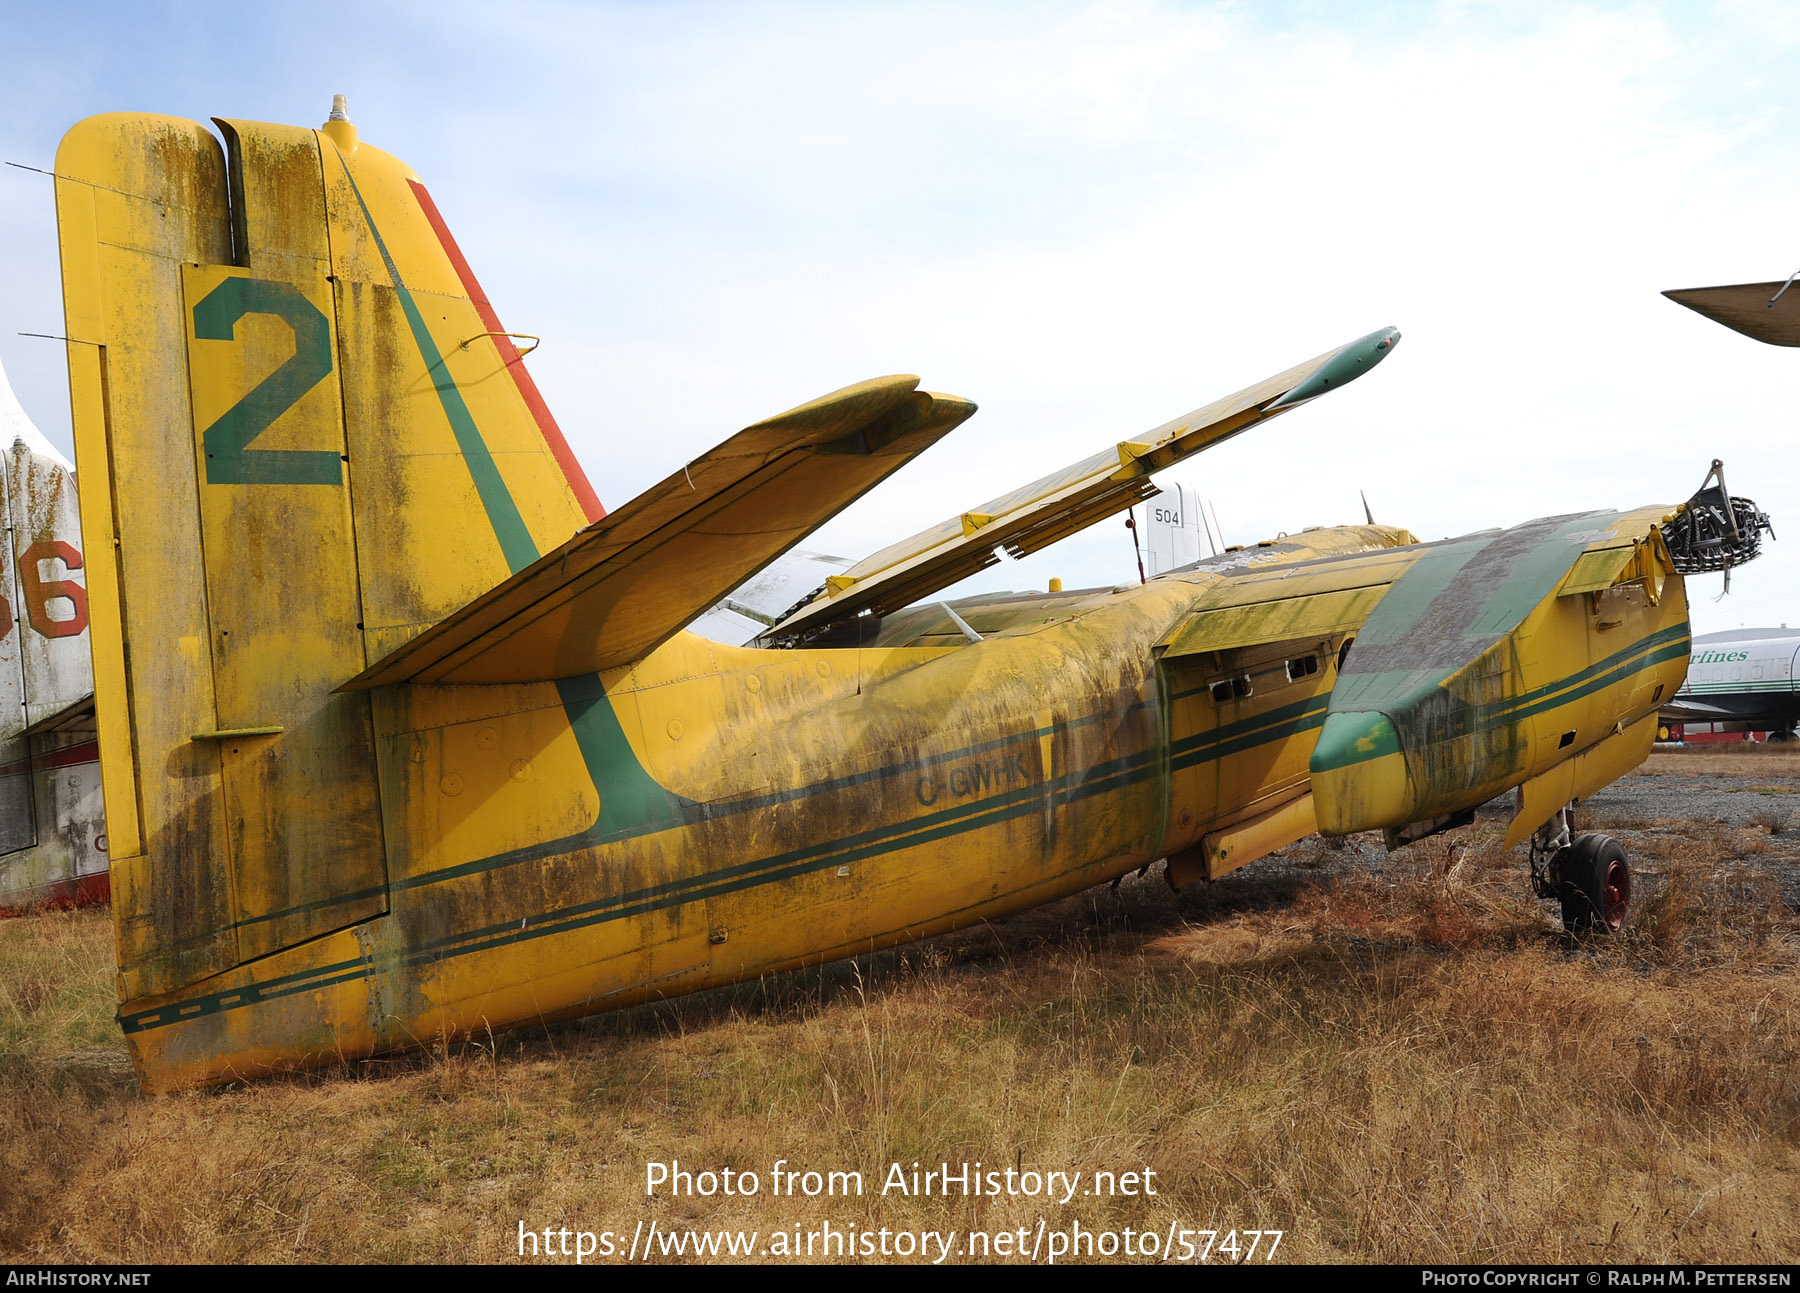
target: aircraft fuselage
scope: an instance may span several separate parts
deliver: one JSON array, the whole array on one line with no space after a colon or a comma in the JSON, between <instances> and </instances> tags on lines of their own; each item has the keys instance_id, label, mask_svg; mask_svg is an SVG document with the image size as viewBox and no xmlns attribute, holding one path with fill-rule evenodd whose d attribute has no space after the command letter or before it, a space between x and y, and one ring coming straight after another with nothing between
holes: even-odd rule
<instances>
[{"instance_id":1,"label":"aircraft fuselage","mask_svg":"<svg viewBox=\"0 0 1800 1293\"><path fill-rule=\"evenodd\" d=\"M1216 876L1314 829L1308 768L1356 623L1220 650L1186 650L1180 632L1206 614L1261 609L1277 576L1297 593L1356 560L1396 587L1433 545L1387 547L1404 533L1352 527L1216 559L1141 586L960 605L982 642L780 651L722 647L684 633L632 668L577 683L381 689L374 694L387 872L383 914L120 1009L145 1083L160 1090L638 1003L883 947L1032 907L1170 856L1192 876ZM1550 580L1516 671L1495 693L1537 701L1494 716L1485 739L1518 748L1519 759L1491 777L1440 788L1433 812L1481 802L1640 726L1652 692L1686 656L1685 608L1677 575L1615 631L1595 632L1588 594L1560 598ZM1674 627L1681 637L1674 658L1654 645Z\"/></svg>"}]
</instances>

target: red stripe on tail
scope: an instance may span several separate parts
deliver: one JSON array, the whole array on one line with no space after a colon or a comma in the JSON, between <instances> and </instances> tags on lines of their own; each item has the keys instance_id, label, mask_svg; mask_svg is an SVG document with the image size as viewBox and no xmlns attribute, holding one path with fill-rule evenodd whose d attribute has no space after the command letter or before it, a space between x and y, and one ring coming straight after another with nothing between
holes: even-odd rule
<instances>
[{"instance_id":1,"label":"red stripe on tail","mask_svg":"<svg viewBox=\"0 0 1800 1293\"><path fill-rule=\"evenodd\" d=\"M492 338L506 366L561 468L576 499L590 523L603 518L605 510L523 363L522 359L510 336L496 335ZM486 328L497 335L505 332L501 323L425 187L413 179L409 184Z\"/></svg>"}]
</instances>

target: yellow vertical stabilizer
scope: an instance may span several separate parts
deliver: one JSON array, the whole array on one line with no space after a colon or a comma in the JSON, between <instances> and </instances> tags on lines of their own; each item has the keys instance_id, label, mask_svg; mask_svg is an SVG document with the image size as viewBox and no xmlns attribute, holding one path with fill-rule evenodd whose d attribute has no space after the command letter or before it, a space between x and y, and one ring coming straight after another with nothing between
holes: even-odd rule
<instances>
[{"instance_id":1,"label":"yellow vertical stabilizer","mask_svg":"<svg viewBox=\"0 0 1800 1293\"><path fill-rule=\"evenodd\" d=\"M603 514L427 192L402 162L359 141L340 106L322 130L220 120L220 137L197 123L133 113L84 120L63 139L56 168L75 433L84 489L96 666L124 995L149 998L386 911L389 894L370 699L334 693L341 683Z\"/></svg>"}]
</instances>

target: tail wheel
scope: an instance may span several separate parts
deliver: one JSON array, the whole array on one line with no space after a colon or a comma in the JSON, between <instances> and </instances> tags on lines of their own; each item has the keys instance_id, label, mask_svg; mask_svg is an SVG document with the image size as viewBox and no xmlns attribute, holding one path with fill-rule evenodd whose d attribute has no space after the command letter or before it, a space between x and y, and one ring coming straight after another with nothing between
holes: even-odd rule
<instances>
[{"instance_id":1,"label":"tail wheel","mask_svg":"<svg viewBox=\"0 0 1800 1293\"><path fill-rule=\"evenodd\" d=\"M1577 837L1560 858L1562 918L1566 929L1616 933L1622 930L1626 921L1631 893L1631 875L1624 850L1615 838L1599 834L1586 834Z\"/></svg>"}]
</instances>

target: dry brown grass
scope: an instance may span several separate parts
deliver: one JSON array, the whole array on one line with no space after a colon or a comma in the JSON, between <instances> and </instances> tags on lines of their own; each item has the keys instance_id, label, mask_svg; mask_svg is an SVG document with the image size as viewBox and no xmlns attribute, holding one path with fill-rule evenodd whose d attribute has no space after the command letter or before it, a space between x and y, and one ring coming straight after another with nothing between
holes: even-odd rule
<instances>
[{"instance_id":1,"label":"dry brown grass","mask_svg":"<svg viewBox=\"0 0 1800 1293\"><path fill-rule=\"evenodd\" d=\"M1641 879L1636 930L1623 939L1574 942L1525 890L1522 864L1481 824L1361 868L1316 840L1175 901L1156 876L922 946L596 1020L289 1080L155 1099L138 1096L110 1018L107 914L56 914L0 926L0 1253L16 1261L515 1260L518 1224L631 1232L640 1221L763 1230L814 1223L965 1230L1065 1225L1284 1229L1279 1258L1301 1261L1793 1261L1800 1253L1800 964L1793 918L1727 838L1668 829L1631 837ZM1067 1208L1028 1200L882 1197L875 1191L889 1161L1156 1172L1155 1199L1077 1199ZM761 1172L759 1199L645 1199L646 1161ZM799 1167L861 1169L871 1191L859 1200L769 1199L766 1172L777 1158Z\"/></svg>"},{"instance_id":2,"label":"dry brown grass","mask_svg":"<svg viewBox=\"0 0 1800 1293\"><path fill-rule=\"evenodd\" d=\"M1658 746L1635 775L1667 775L1757 778L1800 790L1800 742L1711 742L1679 747Z\"/></svg>"}]
</instances>

